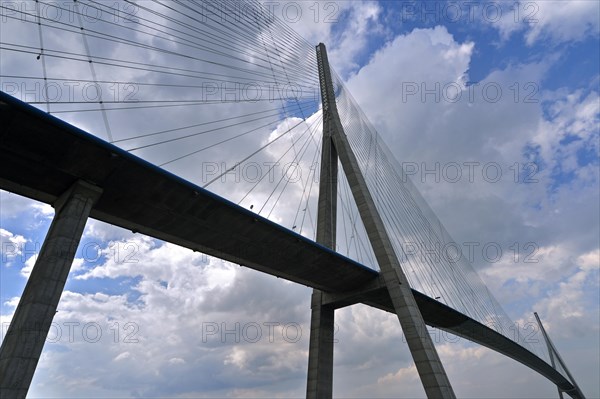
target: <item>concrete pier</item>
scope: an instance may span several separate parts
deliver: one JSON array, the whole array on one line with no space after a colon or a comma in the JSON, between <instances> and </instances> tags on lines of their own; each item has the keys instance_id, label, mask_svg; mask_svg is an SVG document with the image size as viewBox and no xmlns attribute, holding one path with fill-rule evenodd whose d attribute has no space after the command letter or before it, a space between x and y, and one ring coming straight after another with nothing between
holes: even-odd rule
<instances>
[{"instance_id":1,"label":"concrete pier","mask_svg":"<svg viewBox=\"0 0 600 399\"><path fill-rule=\"evenodd\" d=\"M413 359L428 398L456 398L438 355L405 275L401 267L380 215L359 167L358 161L351 148L340 120L333 90L333 84L325 46L319 43L317 50L323 107L332 141L347 179L378 263L381 270L381 274L407 341Z\"/></svg>"},{"instance_id":2,"label":"concrete pier","mask_svg":"<svg viewBox=\"0 0 600 399\"><path fill-rule=\"evenodd\" d=\"M312 399L331 398L333 387L333 349L334 319L335 307L323 305L323 292L314 289L311 301L311 320L307 390L307 398ZM317 223L316 242L335 251L336 241L338 156L332 141L331 118L328 112L324 109L323 120L323 133Z\"/></svg>"},{"instance_id":3,"label":"concrete pier","mask_svg":"<svg viewBox=\"0 0 600 399\"><path fill-rule=\"evenodd\" d=\"M322 304L323 293L318 290L314 290L312 295L311 304L311 320L308 375L307 390L306 398L331 398L333 393L333 361L334 339L334 308Z\"/></svg>"},{"instance_id":4,"label":"concrete pier","mask_svg":"<svg viewBox=\"0 0 600 399\"><path fill-rule=\"evenodd\" d=\"M77 182L55 202L55 215L18 305L0 350L0 398L25 398L29 388L60 298L88 217L94 204L101 194L101 189L83 182Z\"/></svg>"}]
</instances>

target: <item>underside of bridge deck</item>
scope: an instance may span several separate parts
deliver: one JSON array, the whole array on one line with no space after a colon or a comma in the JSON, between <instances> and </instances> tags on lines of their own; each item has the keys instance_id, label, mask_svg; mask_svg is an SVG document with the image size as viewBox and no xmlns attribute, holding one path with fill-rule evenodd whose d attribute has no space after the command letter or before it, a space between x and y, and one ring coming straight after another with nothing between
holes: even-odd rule
<instances>
[{"instance_id":1,"label":"underside of bridge deck","mask_svg":"<svg viewBox=\"0 0 600 399\"><path fill-rule=\"evenodd\" d=\"M326 293L324 300L337 307L363 303L395 314L389 294L381 282L379 273L226 200L12 97L0 92L0 188L35 200L54 205L61 195L79 181L101 188L102 194L91 211L90 217L185 247L320 290ZM512 340L434 299L413 290L418 307L426 323L483 345L508 356L541 373L564 391L571 393L573 385L551 366Z\"/></svg>"}]
</instances>

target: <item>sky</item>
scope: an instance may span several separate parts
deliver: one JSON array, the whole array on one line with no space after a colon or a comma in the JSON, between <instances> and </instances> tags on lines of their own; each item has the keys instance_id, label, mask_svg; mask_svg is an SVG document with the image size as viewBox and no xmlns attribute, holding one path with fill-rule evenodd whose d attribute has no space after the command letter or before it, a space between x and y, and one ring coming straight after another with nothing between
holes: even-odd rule
<instances>
[{"instance_id":1,"label":"sky","mask_svg":"<svg viewBox=\"0 0 600 399\"><path fill-rule=\"evenodd\" d=\"M600 30L600 3L593 1L459 2L353 1L349 2L265 2L279 18L313 45L326 43L331 64L404 169L454 239L464 249L483 281L524 335L541 340L532 312L536 312L586 397L600 398L600 216L599 212ZM310 322L310 289L183 248L89 219L30 390L29 397L304 397ZM425 397L396 317L361 304L335 311L334 396L339 397ZM431 336L459 398L557 398L556 388L537 373L498 353L434 329ZM55 212L52 207L1 190L0 195L0 237L2 241L0 272L0 317L3 337ZM112 132L117 140L133 127L143 133L177 122L227 115L243 108L235 104L215 110L167 111L137 119L111 115ZM201 185L200 168L209 163L233 162L252 148L249 137L228 147L226 153L211 149L201 167L192 156L165 168ZM39 73L39 66L5 51L0 62L2 90L28 101L39 96L16 89L9 75L17 69ZM270 217L292 230L303 186L292 185ZM108 136L101 118L82 113L57 115L104 139ZM2 43L20 39L38 44L37 31L3 18ZM150 148L137 154L158 164L184 153L191 144L180 142L170 147ZM209 187L236 202L253 184L252 180ZM89 69L68 70L59 62L48 61L48 69L73 79L89 77ZM260 137L269 143L301 116L296 113ZM266 203L272 185L260 186L243 205ZM281 140L267 150L262 161L273 160L287 147ZM48 36L46 46L70 45L71 36ZM173 93L167 90L140 88L140 99ZM141 48L137 60L156 64L161 58L147 59ZM121 82L137 77L133 75L106 78ZM319 121L313 113L301 127ZM92 48L103 53L108 50L90 41ZM307 221L306 235L314 234ZM28 2L11 2L19 8ZM112 54L126 54L119 47ZM302 170L310 170L310 158Z\"/></svg>"}]
</instances>

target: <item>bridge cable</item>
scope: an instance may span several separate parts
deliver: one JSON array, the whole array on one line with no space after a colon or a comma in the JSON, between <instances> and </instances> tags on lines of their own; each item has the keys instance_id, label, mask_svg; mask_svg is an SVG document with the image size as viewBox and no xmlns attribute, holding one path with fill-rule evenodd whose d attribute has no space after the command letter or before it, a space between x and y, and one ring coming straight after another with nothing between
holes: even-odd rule
<instances>
[{"instance_id":1,"label":"bridge cable","mask_svg":"<svg viewBox=\"0 0 600 399\"><path fill-rule=\"evenodd\" d=\"M43 73L44 93L46 104L47 112L51 113L49 98L48 94L47 77L46 61L44 55L44 46L42 30L41 18L41 14L39 0L35 0L36 2L36 11L38 24L38 28L40 47L40 52L36 59L41 60Z\"/></svg>"},{"instance_id":2,"label":"bridge cable","mask_svg":"<svg viewBox=\"0 0 600 399\"><path fill-rule=\"evenodd\" d=\"M81 31L82 38L87 56L88 57L90 70L91 70L92 78L96 83L97 79L96 72L90 53L89 45L81 16L78 12L77 14L79 23ZM102 99L102 92L99 88L98 91L99 91L98 95L100 107L102 110L101 114L103 119L106 132L109 142L113 142L113 139L106 111L104 109L104 105ZM78 0L74 0L74 8L78 11Z\"/></svg>"}]
</instances>

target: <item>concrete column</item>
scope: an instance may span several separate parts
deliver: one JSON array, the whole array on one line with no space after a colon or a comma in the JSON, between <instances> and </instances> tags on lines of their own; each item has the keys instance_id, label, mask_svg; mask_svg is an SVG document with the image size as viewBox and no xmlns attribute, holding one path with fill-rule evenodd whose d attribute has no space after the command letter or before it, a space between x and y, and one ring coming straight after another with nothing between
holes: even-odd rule
<instances>
[{"instance_id":1,"label":"concrete column","mask_svg":"<svg viewBox=\"0 0 600 399\"><path fill-rule=\"evenodd\" d=\"M0 350L0 398L25 398L30 385L61 295L87 220L93 205L102 192L99 188L83 182L77 182L55 202L55 215L18 305Z\"/></svg>"},{"instance_id":2,"label":"concrete column","mask_svg":"<svg viewBox=\"0 0 600 399\"><path fill-rule=\"evenodd\" d=\"M307 399L321 399L332 398L333 385L334 317L335 307L323 305L323 292L314 289L311 300L311 320L307 390ZM338 158L331 136L331 117L328 110L324 108L323 113L323 133L319 190L316 239L317 243L334 250L336 245L337 195Z\"/></svg>"},{"instance_id":3,"label":"concrete column","mask_svg":"<svg viewBox=\"0 0 600 399\"><path fill-rule=\"evenodd\" d=\"M311 300L311 321L308 374L307 391L306 397L310 399L321 399L332 398L333 383L334 319L335 308L322 305L323 292L314 289Z\"/></svg>"},{"instance_id":4,"label":"concrete column","mask_svg":"<svg viewBox=\"0 0 600 399\"><path fill-rule=\"evenodd\" d=\"M387 289L405 336L418 373L428 398L455 398L454 393L417 305L406 277L403 272L383 222L360 169L357 159L352 150L343 129L336 106L331 76L325 46L320 43L317 47L317 54L324 106L326 101L331 120L331 136L350 187L378 263Z\"/></svg>"},{"instance_id":5,"label":"concrete column","mask_svg":"<svg viewBox=\"0 0 600 399\"><path fill-rule=\"evenodd\" d=\"M585 398L583 393L575 381L575 380L552 342L545 329L536 311L534 314L547 346L552 365L556 370L555 358L560 364L574 388L570 391L566 391L571 397L576 398ZM561 389L557 387L559 396L560 399L564 398L563 397Z\"/></svg>"}]
</instances>

